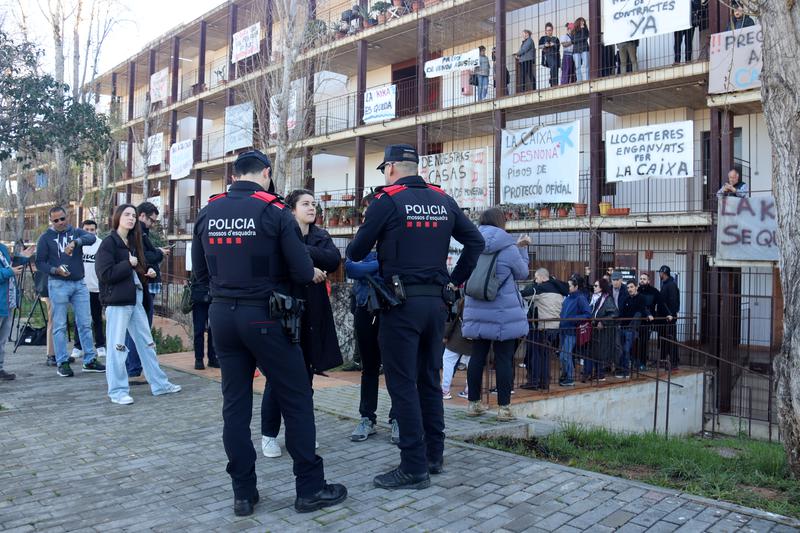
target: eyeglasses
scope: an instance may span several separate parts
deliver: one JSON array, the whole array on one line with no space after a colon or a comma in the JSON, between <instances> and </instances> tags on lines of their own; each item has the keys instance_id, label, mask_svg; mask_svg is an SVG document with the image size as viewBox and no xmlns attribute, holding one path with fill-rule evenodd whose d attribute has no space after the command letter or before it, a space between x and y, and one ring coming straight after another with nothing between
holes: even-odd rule
<instances>
[{"instance_id":1,"label":"eyeglasses","mask_svg":"<svg viewBox=\"0 0 800 533\"><path fill-rule=\"evenodd\" d=\"M51 222L54 223L58 223L62 222L66 220L66 217L59 217L61 218L52 219Z\"/></svg>"},{"instance_id":2,"label":"eyeglasses","mask_svg":"<svg viewBox=\"0 0 800 533\"><path fill-rule=\"evenodd\" d=\"M148 217L149 221L154 224L158 222L158 217Z\"/></svg>"},{"instance_id":3,"label":"eyeglasses","mask_svg":"<svg viewBox=\"0 0 800 533\"><path fill-rule=\"evenodd\" d=\"M394 164L394 162L388 162L383 165L380 170L382 174L385 174L386 168L386 167Z\"/></svg>"}]
</instances>

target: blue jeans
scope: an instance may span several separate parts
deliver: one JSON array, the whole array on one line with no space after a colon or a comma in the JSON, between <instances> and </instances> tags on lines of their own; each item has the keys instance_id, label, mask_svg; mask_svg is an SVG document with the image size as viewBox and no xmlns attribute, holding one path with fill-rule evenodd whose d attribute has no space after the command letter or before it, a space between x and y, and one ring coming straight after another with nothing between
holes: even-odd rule
<instances>
[{"instance_id":1,"label":"blue jeans","mask_svg":"<svg viewBox=\"0 0 800 533\"><path fill-rule=\"evenodd\" d=\"M92 334L92 324L89 292L83 280L62 280L51 278L48 283L49 296L53 312L53 335L56 359L58 365L68 361L67 342L67 311L68 305L72 304L79 336L83 350L83 363L88 364L96 358L95 346Z\"/></svg>"},{"instance_id":2,"label":"blue jeans","mask_svg":"<svg viewBox=\"0 0 800 533\"><path fill-rule=\"evenodd\" d=\"M630 328L622 328L622 353L620 363L621 368L625 374L630 374L631 366L631 350L636 337L636 333L634 329Z\"/></svg>"},{"instance_id":3,"label":"blue jeans","mask_svg":"<svg viewBox=\"0 0 800 533\"><path fill-rule=\"evenodd\" d=\"M478 82L477 91L477 100L480 101L486 99L488 91L489 80L489 76L478 75L477 78Z\"/></svg>"},{"instance_id":4,"label":"blue jeans","mask_svg":"<svg viewBox=\"0 0 800 533\"><path fill-rule=\"evenodd\" d=\"M136 305L124 306L107 306L106 311L106 336L107 342L106 375L108 386L108 394L111 399L118 399L129 394L129 385L125 365L128 350L125 344L125 338L128 333L139 350L145 375L154 396L165 393L170 384L166 375L160 367L157 358L154 344L146 314L142 305L142 291L137 289L137 300Z\"/></svg>"},{"instance_id":5,"label":"blue jeans","mask_svg":"<svg viewBox=\"0 0 800 533\"><path fill-rule=\"evenodd\" d=\"M585 81L589 81L589 51L573 53L573 60L575 65L576 73L576 77L578 82Z\"/></svg>"},{"instance_id":6,"label":"blue jeans","mask_svg":"<svg viewBox=\"0 0 800 533\"><path fill-rule=\"evenodd\" d=\"M129 377L136 377L141 375L142 371L142 363L141 363L137 348L130 335L131 334L126 334L125 342L128 352L128 356L126 360L126 369ZM149 299L147 308L145 310L149 326L151 327L152 325L154 310L154 296L151 294Z\"/></svg>"},{"instance_id":7,"label":"blue jeans","mask_svg":"<svg viewBox=\"0 0 800 533\"><path fill-rule=\"evenodd\" d=\"M575 334L561 333L561 349L560 354L561 372L564 377L563 381L568 383L574 381L574 376L573 353L575 350L577 339Z\"/></svg>"}]
</instances>

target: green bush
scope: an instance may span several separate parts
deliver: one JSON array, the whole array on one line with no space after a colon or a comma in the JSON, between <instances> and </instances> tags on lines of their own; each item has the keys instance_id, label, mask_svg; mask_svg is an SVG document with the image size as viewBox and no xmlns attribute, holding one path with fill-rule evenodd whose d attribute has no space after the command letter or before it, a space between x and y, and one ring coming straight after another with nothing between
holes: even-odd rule
<instances>
[{"instance_id":1,"label":"green bush","mask_svg":"<svg viewBox=\"0 0 800 533\"><path fill-rule=\"evenodd\" d=\"M160 328L153 328L152 333L153 339L156 345L156 354L166 354L187 351L180 336L164 335Z\"/></svg>"}]
</instances>

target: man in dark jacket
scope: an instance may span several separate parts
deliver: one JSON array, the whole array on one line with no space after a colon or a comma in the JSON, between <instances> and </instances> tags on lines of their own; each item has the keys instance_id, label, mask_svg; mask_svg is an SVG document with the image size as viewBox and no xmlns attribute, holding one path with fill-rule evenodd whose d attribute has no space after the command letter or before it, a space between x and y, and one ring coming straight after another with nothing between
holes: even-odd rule
<instances>
[{"instance_id":1,"label":"man in dark jacket","mask_svg":"<svg viewBox=\"0 0 800 533\"><path fill-rule=\"evenodd\" d=\"M673 370L678 369L679 359L677 347L675 343L677 336L677 326L676 322L678 313L680 308L680 293L677 284L671 274L670 266L664 265L659 269L659 275L661 279L661 298L657 305L657 315L665 320L661 325L660 335L661 345L661 361L669 360Z\"/></svg>"},{"instance_id":2,"label":"man in dark jacket","mask_svg":"<svg viewBox=\"0 0 800 533\"><path fill-rule=\"evenodd\" d=\"M154 295L161 293L161 280L160 265L163 260L170 252L170 248L159 248L153 245L149 237L150 228L158 221L159 211L157 207L150 202L143 202L137 206L137 213L142 231L142 239L145 258L148 266L154 269L157 277L148 283L148 289L145 293L143 302L149 323L152 327L154 309ZM126 367L129 378L141 377L142 367L136 347L129 334L126 334L126 344L129 354L126 361Z\"/></svg>"},{"instance_id":3,"label":"man in dark jacket","mask_svg":"<svg viewBox=\"0 0 800 533\"><path fill-rule=\"evenodd\" d=\"M645 306L649 311L647 318L647 322L641 325L639 333L638 350L637 357L640 370L644 369L649 359L648 354L649 342L652 331L656 331L656 323L654 316L657 304L660 300L661 296L659 291L651 283L650 276L646 273L640 273L638 292L643 297Z\"/></svg>"},{"instance_id":4,"label":"man in dark jacket","mask_svg":"<svg viewBox=\"0 0 800 533\"><path fill-rule=\"evenodd\" d=\"M622 347L621 356L619 360L619 366L616 371L615 377L622 378L630 378L631 351L639 330L641 319L651 314L646 306L644 297L638 293L638 288L635 281L631 280L627 282L626 291L627 296L619 307L620 312L619 317L624 320L620 320L620 328L622 340Z\"/></svg>"},{"instance_id":5,"label":"man in dark jacket","mask_svg":"<svg viewBox=\"0 0 800 533\"><path fill-rule=\"evenodd\" d=\"M64 208L57 206L50 210L49 215L52 226L40 236L37 245L36 266L38 271L48 274L48 291L53 313L53 334L58 376L71 378L74 374L69 365L69 355L67 351L67 307L72 304L83 351L83 372L105 372L105 366L97 362L92 331L89 292L84 281L84 270L82 250L83 245L92 245L96 239L95 235L70 225Z\"/></svg>"},{"instance_id":6,"label":"man in dark jacket","mask_svg":"<svg viewBox=\"0 0 800 533\"><path fill-rule=\"evenodd\" d=\"M545 35L540 37L538 45L542 52L542 66L548 68L550 72L549 81L550 87L557 86L559 79L560 57L560 42L558 38L553 35L553 23L547 22L545 26Z\"/></svg>"},{"instance_id":7,"label":"man in dark jacket","mask_svg":"<svg viewBox=\"0 0 800 533\"><path fill-rule=\"evenodd\" d=\"M558 341L560 317L563 300L569 293L569 288L567 284L551 276L546 268L538 268L534 275L534 283L528 284L521 292L523 297L534 296L534 301L529 310L529 319L533 319L528 335L526 351L527 383L522 388L535 390L540 389L545 390L549 388L551 350L555 347Z\"/></svg>"}]
</instances>

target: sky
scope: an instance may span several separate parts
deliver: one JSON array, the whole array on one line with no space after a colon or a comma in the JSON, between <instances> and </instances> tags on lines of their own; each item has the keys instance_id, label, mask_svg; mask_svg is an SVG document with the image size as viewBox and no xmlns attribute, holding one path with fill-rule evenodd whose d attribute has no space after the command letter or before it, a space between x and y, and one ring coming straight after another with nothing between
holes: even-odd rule
<instances>
[{"instance_id":1,"label":"sky","mask_svg":"<svg viewBox=\"0 0 800 533\"><path fill-rule=\"evenodd\" d=\"M122 62L141 49L144 45L173 28L197 18L226 0L117 0L120 5L117 16L124 21L117 25L105 43L100 60L99 73L103 73ZM0 0L0 19L5 13L5 25L12 27L16 25L17 18L14 14L21 8L25 10L30 21L30 38L40 44L45 51L44 64L45 69L52 69L52 39L45 19L39 7L47 8L47 3L56 0ZM68 47L71 43L72 30L70 21L67 26ZM75 5L76 0L62 0L65 6ZM71 53L67 48L66 54L68 61ZM83 0L89 5L92 0Z\"/></svg>"}]
</instances>

